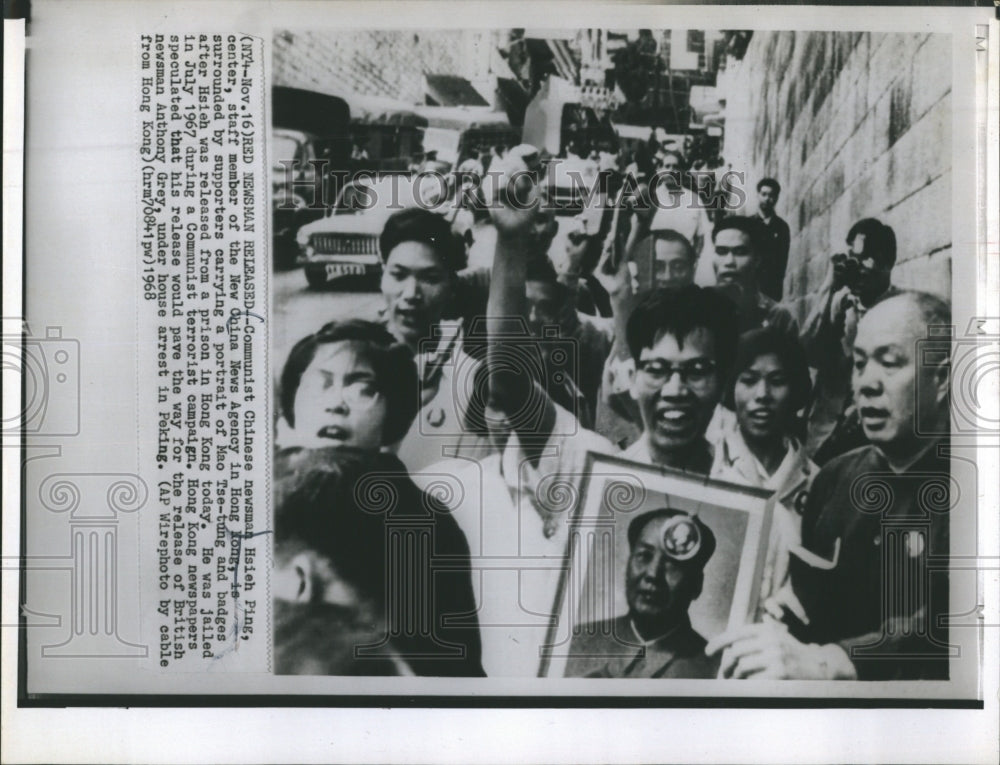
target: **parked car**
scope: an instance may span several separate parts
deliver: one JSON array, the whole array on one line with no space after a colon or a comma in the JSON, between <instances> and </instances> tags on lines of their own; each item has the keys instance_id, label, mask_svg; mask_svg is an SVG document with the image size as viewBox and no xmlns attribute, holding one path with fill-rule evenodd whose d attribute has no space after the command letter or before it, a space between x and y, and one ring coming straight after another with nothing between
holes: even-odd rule
<instances>
[{"instance_id":1,"label":"parked car","mask_svg":"<svg viewBox=\"0 0 1000 765\"><path fill-rule=\"evenodd\" d=\"M420 206L446 216L452 221L453 229L464 238L467 246L471 242L472 214L461 202L452 177L435 174L422 174L411 176L397 174L374 178L356 179L345 186L332 210L323 218L301 227L296 237L299 250L298 262L303 266L307 281L312 288L321 288L343 277L368 277L373 281L380 277L382 268L378 240L386 221L393 212L410 207Z\"/></svg>"},{"instance_id":2,"label":"parked car","mask_svg":"<svg viewBox=\"0 0 1000 765\"><path fill-rule=\"evenodd\" d=\"M350 113L348 105L342 98L308 90L275 86L272 91L273 119L271 169L274 265L283 268L294 264L297 253L295 234L301 226L322 216L337 194L338 177L347 172L350 155Z\"/></svg>"}]
</instances>

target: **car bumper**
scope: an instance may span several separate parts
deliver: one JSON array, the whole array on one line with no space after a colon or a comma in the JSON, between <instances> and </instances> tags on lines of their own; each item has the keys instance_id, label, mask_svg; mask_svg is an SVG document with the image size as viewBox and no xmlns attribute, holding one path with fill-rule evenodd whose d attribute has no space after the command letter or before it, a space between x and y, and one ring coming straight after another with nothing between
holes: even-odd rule
<instances>
[{"instance_id":1,"label":"car bumper","mask_svg":"<svg viewBox=\"0 0 1000 765\"><path fill-rule=\"evenodd\" d=\"M324 281L329 282L345 277L355 276L356 277L379 276L382 270L381 263L377 261L331 257L326 258L314 256L310 258L300 256L298 260L312 279L318 282Z\"/></svg>"}]
</instances>

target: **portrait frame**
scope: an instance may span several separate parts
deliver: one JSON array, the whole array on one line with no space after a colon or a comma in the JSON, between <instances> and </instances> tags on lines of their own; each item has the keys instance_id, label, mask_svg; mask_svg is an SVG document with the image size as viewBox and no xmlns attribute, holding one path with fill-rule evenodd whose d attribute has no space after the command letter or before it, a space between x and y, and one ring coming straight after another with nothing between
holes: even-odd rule
<instances>
[{"instance_id":1,"label":"portrait frame","mask_svg":"<svg viewBox=\"0 0 1000 765\"><path fill-rule=\"evenodd\" d=\"M691 626L707 639L753 619L757 610L775 500L772 492L590 451L586 460L585 478L570 525L566 562L558 587L554 609L555 616L542 651L539 672L540 677L564 677L569 661L590 658L599 664L596 656L584 657L572 645L581 625L609 621L627 614L623 575L629 556L628 525L644 513L665 507L690 513L714 531L717 548L705 564L703 592L691 603Z\"/></svg>"}]
</instances>

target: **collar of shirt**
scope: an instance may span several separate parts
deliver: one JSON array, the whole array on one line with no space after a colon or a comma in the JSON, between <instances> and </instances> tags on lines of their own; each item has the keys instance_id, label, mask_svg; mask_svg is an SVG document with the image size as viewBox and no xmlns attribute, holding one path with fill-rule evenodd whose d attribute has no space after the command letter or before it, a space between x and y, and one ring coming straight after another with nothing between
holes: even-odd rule
<instances>
[{"instance_id":1,"label":"collar of shirt","mask_svg":"<svg viewBox=\"0 0 1000 765\"><path fill-rule=\"evenodd\" d=\"M817 469L795 438L785 438L786 451L781 463L772 475L767 475L766 471L750 450L738 428L725 431L720 436L717 447L717 461L713 468L713 476L725 479L741 477L747 485L779 492L778 501L783 502L808 482Z\"/></svg>"},{"instance_id":2,"label":"collar of shirt","mask_svg":"<svg viewBox=\"0 0 1000 765\"><path fill-rule=\"evenodd\" d=\"M714 459L714 448L708 441L703 438L693 446L682 467L676 468L683 472L694 473L702 475L711 475ZM652 457L648 434L644 431L638 440L621 453L621 457L644 464L659 465Z\"/></svg>"},{"instance_id":3,"label":"collar of shirt","mask_svg":"<svg viewBox=\"0 0 1000 765\"><path fill-rule=\"evenodd\" d=\"M928 441L906 464L900 467L894 466L882 450L877 446L874 447L877 452L880 459L888 469L897 474L903 474L911 472L914 467L923 462L932 462L940 459L937 447L944 442L944 438L933 438Z\"/></svg>"},{"instance_id":4,"label":"collar of shirt","mask_svg":"<svg viewBox=\"0 0 1000 765\"><path fill-rule=\"evenodd\" d=\"M677 636L684 631L691 628L689 617L686 615L682 620L665 632L657 636L647 639L643 638L638 631L631 617L629 618L628 623L637 642L646 647L654 646L662 641L669 642L670 638Z\"/></svg>"}]
</instances>

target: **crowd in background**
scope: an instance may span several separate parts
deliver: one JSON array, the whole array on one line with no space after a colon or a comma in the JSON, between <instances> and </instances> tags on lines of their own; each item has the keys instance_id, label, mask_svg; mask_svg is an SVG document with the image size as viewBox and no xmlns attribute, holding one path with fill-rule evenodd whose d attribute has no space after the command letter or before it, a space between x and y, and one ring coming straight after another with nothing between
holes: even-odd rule
<instances>
[{"instance_id":1,"label":"crowd in background","mask_svg":"<svg viewBox=\"0 0 1000 765\"><path fill-rule=\"evenodd\" d=\"M478 222L491 230L491 258L471 263L466 243L439 214L416 208L393 213L381 234L383 312L379 321L324 322L293 349L280 380L281 426L276 463L276 654L278 671L326 674L533 675L559 585L558 569L531 563L565 555L569 523L553 484L581 485L588 451L766 490L776 497L755 619L707 639L691 628L687 608L701 593L704 567L715 551L714 533L695 516L667 507L635 519L629 527L628 614L609 628L628 656L570 666L570 673L599 677L693 677L843 679L947 679L947 577L927 575L927 555L948 552L947 514L937 514L884 549L883 517L857 504L856 481L876 473L891 489L895 519L923 519L922 495L912 476L948 474L949 383L948 342L938 341L935 356L917 353L932 326L950 324L949 304L927 293L897 289L891 282L897 246L892 229L873 217L857 221L824 251L806 255L828 261L826 279L803 322L783 303L791 235L779 214L781 183L775 178L756 178L745 207L736 210L714 174L724 160L690 144L665 145L652 139L628 155L608 146L572 145L569 156L594 159L606 181L606 192L573 218L554 253L559 226L540 179L542 158L531 146L502 147L458 165L461 172L500 171L479 197ZM524 568L479 570L478 559L524 560ZM461 489L440 494L440 476L451 476Z\"/></svg>"}]
</instances>

